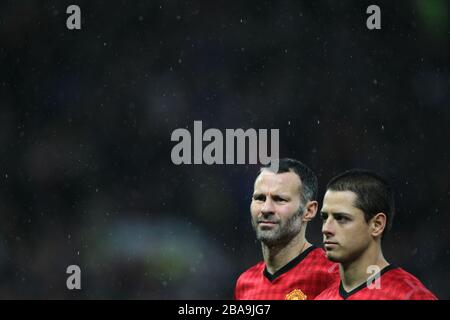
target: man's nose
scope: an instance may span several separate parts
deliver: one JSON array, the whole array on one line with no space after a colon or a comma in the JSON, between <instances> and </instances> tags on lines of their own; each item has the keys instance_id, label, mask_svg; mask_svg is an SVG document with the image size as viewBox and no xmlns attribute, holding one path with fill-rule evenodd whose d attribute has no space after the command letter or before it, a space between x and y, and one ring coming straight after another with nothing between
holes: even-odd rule
<instances>
[{"instance_id":1,"label":"man's nose","mask_svg":"<svg viewBox=\"0 0 450 320\"><path fill-rule=\"evenodd\" d=\"M322 227L322 231L323 235L328 236L333 236L334 234L333 226L332 224L332 220L329 218L327 218L323 223Z\"/></svg>"},{"instance_id":2,"label":"man's nose","mask_svg":"<svg viewBox=\"0 0 450 320\"><path fill-rule=\"evenodd\" d=\"M261 209L261 213L265 214L269 214L274 212L275 210L273 202L270 198L266 198L264 204Z\"/></svg>"}]
</instances>

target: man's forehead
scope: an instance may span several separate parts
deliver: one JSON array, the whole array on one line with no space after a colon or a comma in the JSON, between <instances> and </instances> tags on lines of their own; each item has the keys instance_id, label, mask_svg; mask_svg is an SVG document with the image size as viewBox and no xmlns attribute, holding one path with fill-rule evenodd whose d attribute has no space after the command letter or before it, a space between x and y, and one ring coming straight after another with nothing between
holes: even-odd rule
<instances>
[{"instance_id":1,"label":"man's forehead","mask_svg":"<svg viewBox=\"0 0 450 320\"><path fill-rule=\"evenodd\" d=\"M352 210L359 209L355 207L357 196L354 192L350 191L336 191L328 190L325 194L323 202L322 211L329 212L349 212L347 211Z\"/></svg>"},{"instance_id":2,"label":"man's forehead","mask_svg":"<svg viewBox=\"0 0 450 320\"><path fill-rule=\"evenodd\" d=\"M293 187L297 188L301 186L301 181L297 174L291 171L282 173L275 173L269 170L262 170L258 176L255 181L255 185L254 186L255 190L263 188L268 188L272 189L281 190L288 189Z\"/></svg>"}]
</instances>

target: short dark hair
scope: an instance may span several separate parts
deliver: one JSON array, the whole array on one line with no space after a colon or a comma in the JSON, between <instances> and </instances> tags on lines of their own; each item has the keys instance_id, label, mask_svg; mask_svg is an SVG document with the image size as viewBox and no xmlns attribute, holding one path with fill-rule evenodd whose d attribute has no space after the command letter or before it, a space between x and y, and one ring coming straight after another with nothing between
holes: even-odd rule
<instances>
[{"instance_id":1,"label":"short dark hair","mask_svg":"<svg viewBox=\"0 0 450 320\"><path fill-rule=\"evenodd\" d=\"M336 191L353 191L357 196L354 206L358 208L364 212L366 223L378 213L383 212L387 218L385 230L383 232L383 236L390 230L395 212L395 203L392 188L386 180L377 174L368 170L358 169L352 169L342 173L333 178L327 185L327 190Z\"/></svg>"},{"instance_id":2,"label":"short dark hair","mask_svg":"<svg viewBox=\"0 0 450 320\"><path fill-rule=\"evenodd\" d=\"M278 171L274 173L280 174L279 173L293 172L299 176L301 182L302 188L300 191L301 199L305 205L308 201L314 201L317 199L318 187L318 180L314 172L307 166L303 163L297 160L288 158L284 158L282 159L272 160L269 164L262 166L260 172L264 169L271 170L271 165L273 161L278 161Z\"/></svg>"}]
</instances>

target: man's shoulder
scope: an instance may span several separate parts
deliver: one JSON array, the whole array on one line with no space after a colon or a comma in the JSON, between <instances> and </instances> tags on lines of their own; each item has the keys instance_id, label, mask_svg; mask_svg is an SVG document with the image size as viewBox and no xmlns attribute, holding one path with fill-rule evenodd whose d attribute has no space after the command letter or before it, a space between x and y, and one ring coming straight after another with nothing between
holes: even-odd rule
<instances>
[{"instance_id":1,"label":"man's shoulder","mask_svg":"<svg viewBox=\"0 0 450 320\"><path fill-rule=\"evenodd\" d=\"M381 285L385 285L390 288L390 292L397 292L398 295L402 295L402 298L407 300L424 299L437 299L435 295L429 290L425 286L417 277L402 268L397 267L385 273L384 278L382 281Z\"/></svg>"},{"instance_id":2,"label":"man's shoulder","mask_svg":"<svg viewBox=\"0 0 450 320\"><path fill-rule=\"evenodd\" d=\"M338 280L331 285L320 293L315 299L316 300L334 300L341 299L341 297L339 295L339 287L340 283Z\"/></svg>"},{"instance_id":3,"label":"man's shoulder","mask_svg":"<svg viewBox=\"0 0 450 320\"><path fill-rule=\"evenodd\" d=\"M383 280L387 282L388 285L396 286L407 286L412 285L417 286L415 285L423 286L423 285L419 279L412 274L402 268L393 266L391 270L390 270L384 274L384 278Z\"/></svg>"},{"instance_id":4,"label":"man's shoulder","mask_svg":"<svg viewBox=\"0 0 450 320\"><path fill-rule=\"evenodd\" d=\"M238 282L241 280L245 279L254 278L254 277L262 275L265 265L264 261L261 261L259 262L253 266L247 269L246 271L242 272L238 278Z\"/></svg>"},{"instance_id":5,"label":"man's shoulder","mask_svg":"<svg viewBox=\"0 0 450 320\"><path fill-rule=\"evenodd\" d=\"M319 247L314 246L311 251L305 259L305 262L314 266L317 268L322 269L328 272L329 273L335 273L339 271L339 264L334 262L330 261L326 256L325 250Z\"/></svg>"},{"instance_id":6,"label":"man's shoulder","mask_svg":"<svg viewBox=\"0 0 450 320\"><path fill-rule=\"evenodd\" d=\"M326 253L324 249L320 247L313 245L311 247L311 251L308 255L309 258L320 259L332 263L326 257Z\"/></svg>"}]
</instances>

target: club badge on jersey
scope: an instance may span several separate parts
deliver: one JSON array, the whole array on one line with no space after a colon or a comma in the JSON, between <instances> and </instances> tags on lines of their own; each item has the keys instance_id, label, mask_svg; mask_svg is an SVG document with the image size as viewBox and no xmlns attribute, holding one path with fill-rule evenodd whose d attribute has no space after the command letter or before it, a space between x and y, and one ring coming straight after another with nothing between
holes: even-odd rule
<instances>
[{"instance_id":1,"label":"club badge on jersey","mask_svg":"<svg viewBox=\"0 0 450 320\"><path fill-rule=\"evenodd\" d=\"M286 295L285 300L306 300L307 298L306 294L305 294L299 289L295 289Z\"/></svg>"}]
</instances>

